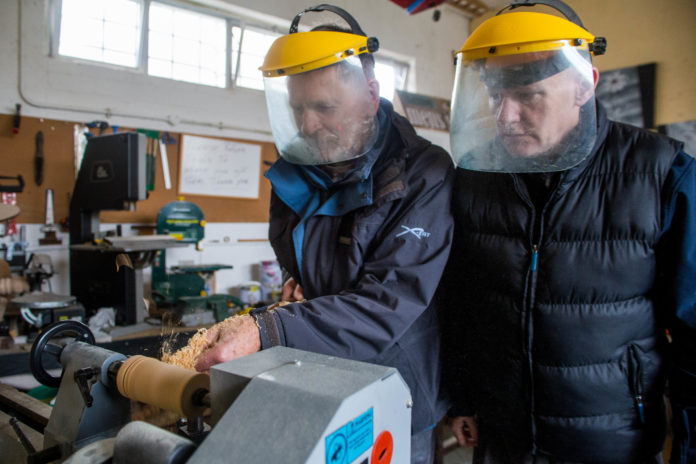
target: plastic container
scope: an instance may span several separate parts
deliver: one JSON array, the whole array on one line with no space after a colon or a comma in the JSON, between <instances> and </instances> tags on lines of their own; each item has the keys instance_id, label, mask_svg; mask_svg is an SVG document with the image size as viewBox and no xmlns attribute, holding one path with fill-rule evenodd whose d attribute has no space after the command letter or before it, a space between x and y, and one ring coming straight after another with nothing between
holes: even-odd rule
<instances>
[{"instance_id":1,"label":"plastic container","mask_svg":"<svg viewBox=\"0 0 696 464\"><path fill-rule=\"evenodd\" d=\"M278 261L273 260L261 261L261 285L263 301L270 304L279 301L282 295L282 272Z\"/></svg>"},{"instance_id":2,"label":"plastic container","mask_svg":"<svg viewBox=\"0 0 696 464\"><path fill-rule=\"evenodd\" d=\"M240 284L239 289L239 298L245 306L253 306L257 304L261 301L262 295L261 290L261 286L260 282L255 281L251 281Z\"/></svg>"}]
</instances>

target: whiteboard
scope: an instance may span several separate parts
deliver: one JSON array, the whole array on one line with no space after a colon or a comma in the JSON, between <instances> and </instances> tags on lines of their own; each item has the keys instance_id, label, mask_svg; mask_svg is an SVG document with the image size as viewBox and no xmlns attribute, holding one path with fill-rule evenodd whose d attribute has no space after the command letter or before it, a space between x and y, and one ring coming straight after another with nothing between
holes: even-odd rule
<instances>
[{"instance_id":1,"label":"whiteboard","mask_svg":"<svg viewBox=\"0 0 696 464\"><path fill-rule=\"evenodd\" d=\"M179 173L179 193L186 194L257 199L259 197L259 188L261 153L261 145L187 135L183 135L182 144L181 167Z\"/></svg>"}]
</instances>

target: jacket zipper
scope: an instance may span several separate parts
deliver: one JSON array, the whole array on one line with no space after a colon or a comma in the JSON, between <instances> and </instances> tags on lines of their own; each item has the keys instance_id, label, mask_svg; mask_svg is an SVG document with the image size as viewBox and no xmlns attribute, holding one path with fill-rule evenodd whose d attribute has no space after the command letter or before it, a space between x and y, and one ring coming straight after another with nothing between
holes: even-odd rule
<instances>
[{"instance_id":1,"label":"jacket zipper","mask_svg":"<svg viewBox=\"0 0 696 464\"><path fill-rule=\"evenodd\" d=\"M536 244L532 246L532 252L530 265L530 269L532 272L536 272L537 268L538 258L538 244L537 246Z\"/></svg>"},{"instance_id":2,"label":"jacket zipper","mask_svg":"<svg viewBox=\"0 0 696 464\"><path fill-rule=\"evenodd\" d=\"M642 366L635 345L632 344L628 346L629 378L631 386L636 413L641 424L645 424L644 398L642 380Z\"/></svg>"},{"instance_id":3,"label":"jacket zipper","mask_svg":"<svg viewBox=\"0 0 696 464\"><path fill-rule=\"evenodd\" d=\"M534 220L532 224L531 232L530 236L532 244L528 270L527 291L525 301L524 328L526 351L529 382L530 428L531 428L532 446L531 453L534 457L537 453L536 436L537 430L535 416L535 396L533 360L533 341L534 337L533 316L533 310L535 303L535 298L537 282L537 275L539 248L539 244L541 240L543 226L542 221L544 207L542 211L538 211L528 195L528 190L519 185L525 183L518 177L513 175L513 181L516 190L521 199L528 205L532 212Z\"/></svg>"},{"instance_id":4,"label":"jacket zipper","mask_svg":"<svg viewBox=\"0 0 696 464\"><path fill-rule=\"evenodd\" d=\"M532 245L532 251L529 268L530 274L526 316L527 334L527 358L529 374L530 390L530 406L532 442L532 455L536 455L536 431L535 408L535 391L533 365L533 341L534 337L533 314L533 310L535 303L535 297L537 281L538 249L538 244Z\"/></svg>"}]
</instances>

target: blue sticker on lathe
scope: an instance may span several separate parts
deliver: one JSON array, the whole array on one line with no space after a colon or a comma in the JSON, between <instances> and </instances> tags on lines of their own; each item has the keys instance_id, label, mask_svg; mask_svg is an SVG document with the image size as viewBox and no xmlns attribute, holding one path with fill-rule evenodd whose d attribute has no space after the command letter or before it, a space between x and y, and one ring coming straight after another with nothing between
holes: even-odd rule
<instances>
[{"instance_id":1,"label":"blue sticker on lathe","mask_svg":"<svg viewBox=\"0 0 696 464\"><path fill-rule=\"evenodd\" d=\"M326 464L350 464L373 445L373 407L327 436L325 441L326 451L325 460Z\"/></svg>"}]
</instances>

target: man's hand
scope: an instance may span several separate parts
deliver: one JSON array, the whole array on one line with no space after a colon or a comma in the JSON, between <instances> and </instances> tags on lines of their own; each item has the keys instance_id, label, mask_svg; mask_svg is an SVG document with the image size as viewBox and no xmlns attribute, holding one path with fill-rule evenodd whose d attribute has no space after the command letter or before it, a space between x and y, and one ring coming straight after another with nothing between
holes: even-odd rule
<instances>
[{"instance_id":1,"label":"man's hand","mask_svg":"<svg viewBox=\"0 0 696 464\"><path fill-rule=\"evenodd\" d=\"M284 284L282 290L282 300L284 301L295 302L304 300L304 294L301 287L291 276Z\"/></svg>"},{"instance_id":2,"label":"man's hand","mask_svg":"<svg viewBox=\"0 0 696 464\"><path fill-rule=\"evenodd\" d=\"M460 446L465 447L472 446L476 446L478 442L478 432L474 417L470 416L460 416L452 418L447 418L447 423L458 442Z\"/></svg>"},{"instance_id":3,"label":"man's hand","mask_svg":"<svg viewBox=\"0 0 696 464\"><path fill-rule=\"evenodd\" d=\"M259 329L253 317L248 315L236 316L228 320L219 328L214 327L209 330L207 334L208 340L208 347L197 360L195 367L197 371L207 371L212 366L219 363L235 359L261 350L261 343Z\"/></svg>"}]
</instances>

